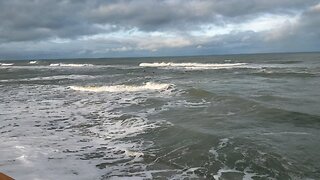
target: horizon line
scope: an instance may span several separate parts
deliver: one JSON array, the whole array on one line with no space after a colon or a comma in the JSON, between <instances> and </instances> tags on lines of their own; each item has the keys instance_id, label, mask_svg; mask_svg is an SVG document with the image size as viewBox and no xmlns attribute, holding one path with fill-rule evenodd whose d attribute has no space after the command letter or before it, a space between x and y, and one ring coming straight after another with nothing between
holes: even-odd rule
<instances>
[{"instance_id":1,"label":"horizon line","mask_svg":"<svg viewBox=\"0 0 320 180\"><path fill-rule=\"evenodd\" d=\"M78 57L72 58L68 57L64 58L35 58L15 59L4 59L0 58L0 61L17 61L44 60L71 60L80 59L78 60L85 59L122 59L129 58L127 59L142 58L155 58L168 57L166 58L173 57L177 58L182 57L194 57L213 56L227 56L242 55L246 55L265 54L290 54L309 53L320 53L320 50L316 50L318 51L287 51L271 52L267 52L247 53L231 53L227 54L227 53L218 54L214 54L188 55L171 55L157 56L159 55L151 56L127 56L103 57Z\"/></svg>"}]
</instances>

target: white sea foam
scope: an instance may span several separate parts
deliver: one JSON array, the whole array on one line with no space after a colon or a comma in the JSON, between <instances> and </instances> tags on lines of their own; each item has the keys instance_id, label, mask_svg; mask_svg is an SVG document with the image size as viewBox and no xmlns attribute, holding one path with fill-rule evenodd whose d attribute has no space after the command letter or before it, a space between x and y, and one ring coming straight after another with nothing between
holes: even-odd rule
<instances>
[{"instance_id":1,"label":"white sea foam","mask_svg":"<svg viewBox=\"0 0 320 180\"><path fill-rule=\"evenodd\" d=\"M209 106L210 104L210 102L208 102L203 99L200 101L195 102L184 100L179 100L172 102L167 102L166 105L165 105L162 107L168 109L171 108L204 108Z\"/></svg>"},{"instance_id":2,"label":"white sea foam","mask_svg":"<svg viewBox=\"0 0 320 180\"><path fill-rule=\"evenodd\" d=\"M37 64L39 62L35 61L29 61L29 64Z\"/></svg>"},{"instance_id":3,"label":"white sea foam","mask_svg":"<svg viewBox=\"0 0 320 180\"><path fill-rule=\"evenodd\" d=\"M163 69L167 69L188 70L205 70L226 69L245 68L248 69L258 69L273 68L277 68L277 69L281 68L296 67L300 67L300 66L284 64L266 64L246 63L231 63L231 61L225 59L225 63L192 63L194 62L189 63L185 63L165 62L143 63L138 64L141 67L151 67Z\"/></svg>"},{"instance_id":4,"label":"white sea foam","mask_svg":"<svg viewBox=\"0 0 320 180\"><path fill-rule=\"evenodd\" d=\"M57 63L52 63L54 64L50 64L49 66L56 67L81 67L94 66L91 64L71 64Z\"/></svg>"},{"instance_id":5,"label":"white sea foam","mask_svg":"<svg viewBox=\"0 0 320 180\"><path fill-rule=\"evenodd\" d=\"M153 67L171 69L177 69L196 70L217 69L222 69L241 68L246 68L247 63L178 63L168 62L164 62L158 63L160 62L156 62L154 63L140 63L139 66L142 67Z\"/></svg>"},{"instance_id":6,"label":"white sea foam","mask_svg":"<svg viewBox=\"0 0 320 180\"><path fill-rule=\"evenodd\" d=\"M145 100L149 97L157 96L157 94L145 94L141 97L134 94L115 94L105 93L98 96L94 95L85 96L76 92L71 93L67 90L58 86L49 86L25 85L24 87L16 88L12 90L19 98L27 100L18 102L12 100L10 96L1 96L4 103L0 103L1 114L4 120L0 122L1 141L0 146L0 165L2 171L16 179L58 179L62 177L73 180L99 179L104 175L108 178L116 178L127 177L139 179L152 179L151 171L147 170L143 161L145 149L149 148L153 145L153 141L140 141L138 137L135 141L125 140L129 137L133 138L137 135L158 127L171 126L165 121L149 121L148 116L155 108L145 108L131 111L125 108ZM63 99L58 98L63 95Z\"/></svg>"},{"instance_id":7,"label":"white sea foam","mask_svg":"<svg viewBox=\"0 0 320 180\"><path fill-rule=\"evenodd\" d=\"M216 161L218 161L219 153L220 150L227 146L229 142L229 138L222 138L224 139L220 139L218 146L215 148L216 147L212 147L209 151L209 153L211 153L214 157Z\"/></svg>"},{"instance_id":8,"label":"white sea foam","mask_svg":"<svg viewBox=\"0 0 320 180\"><path fill-rule=\"evenodd\" d=\"M229 167L225 167L223 168L218 170L217 174L213 176L215 180L220 180L222 175L222 174L227 173L240 173L240 174L244 173L244 175L242 179L245 180L253 180L253 177L267 177L263 175L259 175L255 173L252 173L250 169L248 168L246 168L243 172L235 169L227 168Z\"/></svg>"},{"instance_id":9,"label":"white sea foam","mask_svg":"<svg viewBox=\"0 0 320 180\"><path fill-rule=\"evenodd\" d=\"M128 92L147 91L158 91L165 90L169 89L172 85L170 84L158 83L148 82L144 84L139 86L133 85L122 85L104 86L70 86L71 89L78 91L98 92Z\"/></svg>"},{"instance_id":10,"label":"white sea foam","mask_svg":"<svg viewBox=\"0 0 320 180\"><path fill-rule=\"evenodd\" d=\"M229 142L229 138L223 138L222 140L221 138L218 146L218 149L221 149L227 146Z\"/></svg>"},{"instance_id":11,"label":"white sea foam","mask_svg":"<svg viewBox=\"0 0 320 180\"><path fill-rule=\"evenodd\" d=\"M13 66L15 64L13 63L0 63L0 66Z\"/></svg>"},{"instance_id":12,"label":"white sea foam","mask_svg":"<svg viewBox=\"0 0 320 180\"><path fill-rule=\"evenodd\" d=\"M217 150L213 147L209 150L209 154L210 152L213 156L214 155L215 160L218 161L219 154L218 154Z\"/></svg>"},{"instance_id":13,"label":"white sea foam","mask_svg":"<svg viewBox=\"0 0 320 180\"><path fill-rule=\"evenodd\" d=\"M240 173L242 172L234 169L225 168L222 168L221 170L220 168L216 175L213 176L215 180L220 180L221 177L223 173L227 173L234 172Z\"/></svg>"}]
</instances>

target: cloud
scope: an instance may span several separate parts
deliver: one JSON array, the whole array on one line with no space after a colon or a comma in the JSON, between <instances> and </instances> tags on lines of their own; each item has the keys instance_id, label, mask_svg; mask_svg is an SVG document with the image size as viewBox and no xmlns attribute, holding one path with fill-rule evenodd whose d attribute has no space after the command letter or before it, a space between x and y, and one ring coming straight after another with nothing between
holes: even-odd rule
<instances>
[{"instance_id":1,"label":"cloud","mask_svg":"<svg viewBox=\"0 0 320 180\"><path fill-rule=\"evenodd\" d=\"M320 3L316 0L270 0L266 1L256 0L123 0L111 0L107 1L99 0L30 0L23 1L17 0L5 1L0 0L0 58L22 58L29 56L49 58L60 57L85 57L155 55L181 55L190 53L199 54L258 52L273 51L320 50L315 47L320 40Z\"/></svg>"},{"instance_id":2,"label":"cloud","mask_svg":"<svg viewBox=\"0 0 320 180\"><path fill-rule=\"evenodd\" d=\"M125 1L123 0L112 3L101 3L95 8L91 9L87 15L91 22L94 22L100 24L113 24L126 29L136 28L142 31L173 31L198 30L202 25L209 24L213 24L219 26L223 26L230 23L235 24L250 20L264 14L269 14L292 15L312 5L318 1L310 0L306 1L294 0L285 0L281 1L275 0L266 1L254 0L230 0L226 1L218 0L163 0L155 0L151 1L139 0L134 1L130 0Z\"/></svg>"},{"instance_id":3,"label":"cloud","mask_svg":"<svg viewBox=\"0 0 320 180\"><path fill-rule=\"evenodd\" d=\"M86 9L86 3L81 4L80 2L59 0L55 1L47 0L28 0L24 1L16 0L12 0L8 1L1 1L0 12L0 40L7 42L14 41L33 41L46 39L54 37L67 38L73 38L82 35L94 34L99 32L99 28L82 18L81 19L82 13L81 11Z\"/></svg>"},{"instance_id":4,"label":"cloud","mask_svg":"<svg viewBox=\"0 0 320 180\"><path fill-rule=\"evenodd\" d=\"M320 24L320 3L309 7L304 11L296 18L292 21L286 21L282 24L276 28L268 32L264 35L265 39L268 43L272 43L277 45L276 47L289 51L319 51L320 43L320 28L319 30ZM280 44L283 47L279 47Z\"/></svg>"}]
</instances>

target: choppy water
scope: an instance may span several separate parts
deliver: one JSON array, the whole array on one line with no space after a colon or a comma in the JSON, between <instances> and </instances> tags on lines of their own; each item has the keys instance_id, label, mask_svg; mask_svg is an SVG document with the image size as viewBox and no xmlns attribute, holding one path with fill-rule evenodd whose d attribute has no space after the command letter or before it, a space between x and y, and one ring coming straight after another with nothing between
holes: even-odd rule
<instances>
[{"instance_id":1,"label":"choppy water","mask_svg":"<svg viewBox=\"0 0 320 180\"><path fill-rule=\"evenodd\" d=\"M165 58L98 59L20 61L0 62L0 170L17 179L130 179L256 179L320 179L320 53L301 53L299 54L274 54Z\"/></svg>"}]
</instances>

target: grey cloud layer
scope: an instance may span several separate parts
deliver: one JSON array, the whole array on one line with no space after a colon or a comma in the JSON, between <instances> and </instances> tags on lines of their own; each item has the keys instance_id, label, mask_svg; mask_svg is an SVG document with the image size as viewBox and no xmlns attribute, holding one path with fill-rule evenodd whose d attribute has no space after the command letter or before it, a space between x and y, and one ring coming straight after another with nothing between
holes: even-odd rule
<instances>
[{"instance_id":1,"label":"grey cloud layer","mask_svg":"<svg viewBox=\"0 0 320 180\"><path fill-rule=\"evenodd\" d=\"M212 51L229 52L231 48L238 48L239 52L254 46L258 43L264 43L266 47L272 43L289 44L297 39L304 41L311 49L320 39L320 12L316 7L318 0L224 0L121 0L117 1L87 0L0 0L0 51L0 55L7 56L15 54L15 48L29 47L24 53L32 55L41 53L47 55L57 53L49 48L58 49L55 45L45 41L58 38L67 39L74 42L56 45L60 47L66 46L63 51L65 55L76 52L85 54L89 56L94 52L105 52L105 55L112 54L118 50L122 55L126 51L133 53L138 50L144 52L152 49L144 48L147 44L136 38L126 40L104 39L100 41L92 40L84 42L78 39L82 37L121 31L128 31L134 29L144 33L161 32L178 34L181 41L172 43L184 43L180 48L185 47L186 51L200 43L205 47L199 53L206 49L210 53L210 46ZM235 24L250 20L265 14L294 15L298 13L302 14L298 23L280 27L276 40L265 41L265 37L276 32L231 32L230 34L207 38L203 43L190 36L191 31L201 30L202 25L212 24L218 26L225 26L231 23ZM36 48L34 43L42 44L43 49L40 53ZM163 41L159 43L164 46L170 43ZM88 45L78 45L82 42ZM150 40L156 41L158 39L154 38ZM139 45L134 47L135 42ZM169 45L168 49L174 47ZM74 47L66 47L71 45ZM184 52L180 49L179 52Z\"/></svg>"}]
</instances>

